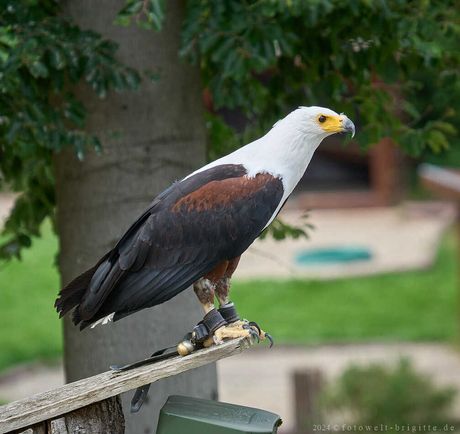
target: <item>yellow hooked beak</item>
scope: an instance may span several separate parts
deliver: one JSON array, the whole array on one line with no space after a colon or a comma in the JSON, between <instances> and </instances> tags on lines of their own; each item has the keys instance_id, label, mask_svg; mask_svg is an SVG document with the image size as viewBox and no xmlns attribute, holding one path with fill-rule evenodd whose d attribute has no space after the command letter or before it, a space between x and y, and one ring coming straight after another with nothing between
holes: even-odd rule
<instances>
[{"instance_id":1,"label":"yellow hooked beak","mask_svg":"<svg viewBox=\"0 0 460 434\"><path fill-rule=\"evenodd\" d=\"M327 116L319 117L319 122L322 129L327 132L331 133L350 132L353 138L355 134L355 127L353 123L346 115L342 114L337 116Z\"/></svg>"}]
</instances>

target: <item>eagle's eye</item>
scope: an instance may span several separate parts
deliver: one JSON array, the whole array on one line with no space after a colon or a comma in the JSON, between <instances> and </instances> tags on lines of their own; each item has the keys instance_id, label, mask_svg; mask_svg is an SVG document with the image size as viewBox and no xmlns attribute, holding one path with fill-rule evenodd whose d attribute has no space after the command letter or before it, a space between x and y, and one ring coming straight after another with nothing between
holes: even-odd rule
<instances>
[{"instance_id":1,"label":"eagle's eye","mask_svg":"<svg viewBox=\"0 0 460 434\"><path fill-rule=\"evenodd\" d=\"M318 119L318 120L320 123L324 123L326 121L327 117L323 115L320 115Z\"/></svg>"}]
</instances>

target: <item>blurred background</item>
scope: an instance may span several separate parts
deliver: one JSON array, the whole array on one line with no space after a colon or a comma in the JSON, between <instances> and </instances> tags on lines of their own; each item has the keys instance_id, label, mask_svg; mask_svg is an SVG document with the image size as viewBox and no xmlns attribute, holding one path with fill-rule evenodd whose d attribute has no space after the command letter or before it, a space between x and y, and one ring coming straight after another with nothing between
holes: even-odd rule
<instances>
[{"instance_id":1,"label":"blurred background","mask_svg":"<svg viewBox=\"0 0 460 434\"><path fill-rule=\"evenodd\" d=\"M170 386L169 392L215 397L218 390L219 400L262 408L280 414L284 422L279 432L295 434L319 431L363 431L365 426L379 426L381 431L437 431L458 431L460 422L460 372L458 295L460 168L460 2L366 0L219 1L104 0L100 1L2 0L0 10L0 315L0 405L63 384L64 378L73 379L102 371L108 364L101 354L78 350L102 338L113 349L124 339L136 342L135 359L174 341L200 318L196 312L185 315L179 331L155 335L146 343L136 327L148 317L123 321L107 331L79 334L66 324L65 338L53 304L60 286L89 266L109 248L159 191L194 169L260 136L278 119L300 105L322 105L347 114L358 127L354 140L332 137L322 144L277 222L244 255L233 282L232 297L243 317L254 320L273 335L276 345L269 351L264 345L218 363L204 392L195 388L192 373L189 381ZM127 432L154 432L153 422L142 427L130 420ZM156 418L156 404L145 412Z\"/></svg>"}]
</instances>

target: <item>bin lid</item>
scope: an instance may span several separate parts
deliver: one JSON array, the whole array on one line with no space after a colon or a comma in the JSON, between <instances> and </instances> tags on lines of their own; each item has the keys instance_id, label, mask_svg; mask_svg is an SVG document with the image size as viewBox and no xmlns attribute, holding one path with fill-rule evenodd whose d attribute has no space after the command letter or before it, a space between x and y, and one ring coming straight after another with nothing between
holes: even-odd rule
<instances>
[{"instance_id":1,"label":"bin lid","mask_svg":"<svg viewBox=\"0 0 460 434\"><path fill-rule=\"evenodd\" d=\"M174 431L168 431L166 425L173 425L177 431L182 425L188 434L195 432L205 434L207 432L205 428L207 425L211 429L209 433L245 433L249 434L256 433L265 433L269 434L276 433L278 427L282 422L280 417L276 414L260 409L208 400L183 396L173 395L168 398L160 413L160 417L157 434L167 434ZM196 427L196 432L192 427Z\"/></svg>"}]
</instances>

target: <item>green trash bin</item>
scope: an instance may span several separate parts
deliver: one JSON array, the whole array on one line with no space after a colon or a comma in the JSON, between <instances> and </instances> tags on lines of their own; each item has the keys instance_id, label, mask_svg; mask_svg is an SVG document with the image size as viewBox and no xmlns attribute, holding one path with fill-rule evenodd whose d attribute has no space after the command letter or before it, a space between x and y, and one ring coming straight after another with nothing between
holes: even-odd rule
<instances>
[{"instance_id":1,"label":"green trash bin","mask_svg":"<svg viewBox=\"0 0 460 434\"><path fill-rule=\"evenodd\" d=\"M156 434L234 434L238 433L253 434L274 434L281 423L281 419L278 415L264 410L214 401L182 396L170 396L161 410Z\"/></svg>"}]
</instances>

